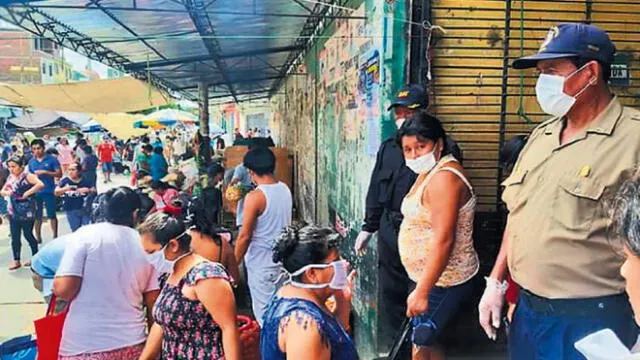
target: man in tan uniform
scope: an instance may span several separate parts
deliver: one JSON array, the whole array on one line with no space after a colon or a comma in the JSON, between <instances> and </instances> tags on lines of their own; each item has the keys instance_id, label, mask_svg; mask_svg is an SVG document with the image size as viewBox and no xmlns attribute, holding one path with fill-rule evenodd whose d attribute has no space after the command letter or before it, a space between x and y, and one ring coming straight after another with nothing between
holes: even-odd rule
<instances>
[{"instance_id":1,"label":"man in tan uniform","mask_svg":"<svg viewBox=\"0 0 640 360\"><path fill-rule=\"evenodd\" d=\"M536 67L540 74L536 87L537 99L543 110L554 117L538 126L532 133L512 173L504 183L503 199L510 211L500 253L493 270L487 280L487 288L479 306L481 324L491 339L495 337L503 303L504 283L507 267L514 280L522 289L509 334L510 359L585 359L574 349L574 343L590 333L609 327L629 347L636 338L637 330L624 289L624 281L620 274L622 259L608 233L609 219L603 204L616 188L640 163L640 111L622 106L607 86L615 48L605 31L594 26L582 24L563 24L552 28L538 53L515 61L512 67L519 69Z\"/></svg>"}]
</instances>

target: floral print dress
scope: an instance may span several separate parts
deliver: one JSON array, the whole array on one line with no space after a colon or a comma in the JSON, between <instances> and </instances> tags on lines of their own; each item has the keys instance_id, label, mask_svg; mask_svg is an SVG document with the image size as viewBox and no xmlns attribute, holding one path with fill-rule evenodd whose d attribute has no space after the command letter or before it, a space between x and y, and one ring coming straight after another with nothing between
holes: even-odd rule
<instances>
[{"instance_id":1,"label":"floral print dress","mask_svg":"<svg viewBox=\"0 0 640 360\"><path fill-rule=\"evenodd\" d=\"M163 329L162 353L162 360L220 359L225 359L222 343L222 332L219 326L213 319L200 301L196 300L191 300L183 296L182 292L183 286L192 286L201 280L215 278L223 279L232 283L233 281L221 264L207 261L195 265L176 285L166 284L162 290L156 302L153 312L155 320Z\"/></svg>"}]
</instances>

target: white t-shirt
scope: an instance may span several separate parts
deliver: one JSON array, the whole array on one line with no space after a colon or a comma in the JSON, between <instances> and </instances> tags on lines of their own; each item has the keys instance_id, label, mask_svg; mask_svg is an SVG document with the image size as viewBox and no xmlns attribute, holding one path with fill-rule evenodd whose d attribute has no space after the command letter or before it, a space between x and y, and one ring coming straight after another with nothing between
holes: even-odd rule
<instances>
[{"instance_id":1,"label":"white t-shirt","mask_svg":"<svg viewBox=\"0 0 640 360\"><path fill-rule=\"evenodd\" d=\"M82 284L79 292L72 302L65 322L59 355L68 356L89 353L108 351L143 343L145 339L145 315L143 311L143 293L159 289L156 270L149 261L141 245L139 235L134 229L108 223L99 223L82 227L72 235L78 237L66 249L56 276L82 276Z\"/></svg>"}]
</instances>

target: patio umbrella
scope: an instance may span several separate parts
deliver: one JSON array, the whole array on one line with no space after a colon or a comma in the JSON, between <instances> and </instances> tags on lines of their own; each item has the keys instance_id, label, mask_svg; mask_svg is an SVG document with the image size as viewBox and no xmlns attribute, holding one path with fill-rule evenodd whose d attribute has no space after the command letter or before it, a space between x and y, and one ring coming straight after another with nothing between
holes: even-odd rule
<instances>
[{"instance_id":1,"label":"patio umbrella","mask_svg":"<svg viewBox=\"0 0 640 360\"><path fill-rule=\"evenodd\" d=\"M172 126L178 123L189 124L195 124L198 120L196 116L184 111L173 109L164 109L152 113L135 122L133 125L136 128L147 128L145 127L159 128L168 126Z\"/></svg>"},{"instance_id":2,"label":"patio umbrella","mask_svg":"<svg viewBox=\"0 0 640 360\"><path fill-rule=\"evenodd\" d=\"M102 126L97 121L93 119L81 126L80 130L86 133L99 132L104 130Z\"/></svg>"}]
</instances>

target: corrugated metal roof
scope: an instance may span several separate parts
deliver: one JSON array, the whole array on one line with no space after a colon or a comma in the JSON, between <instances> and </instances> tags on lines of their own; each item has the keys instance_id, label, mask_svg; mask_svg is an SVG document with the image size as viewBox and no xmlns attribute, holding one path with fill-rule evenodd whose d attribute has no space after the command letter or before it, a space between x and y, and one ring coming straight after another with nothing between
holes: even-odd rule
<instances>
[{"instance_id":1,"label":"corrugated metal roof","mask_svg":"<svg viewBox=\"0 0 640 360\"><path fill-rule=\"evenodd\" d=\"M197 85L201 80L211 84L211 98L223 99L225 95L240 100L273 93L295 56L304 49L304 37L326 12L328 8L323 2L345 5L346 0L90 0L48 0L16 3L0 8L0 17L38 35L46 37L102 62L136 73L143 77L148 73L161 85L191 94L195 99L197 92Z\"/></svg>"}]
</instances>

